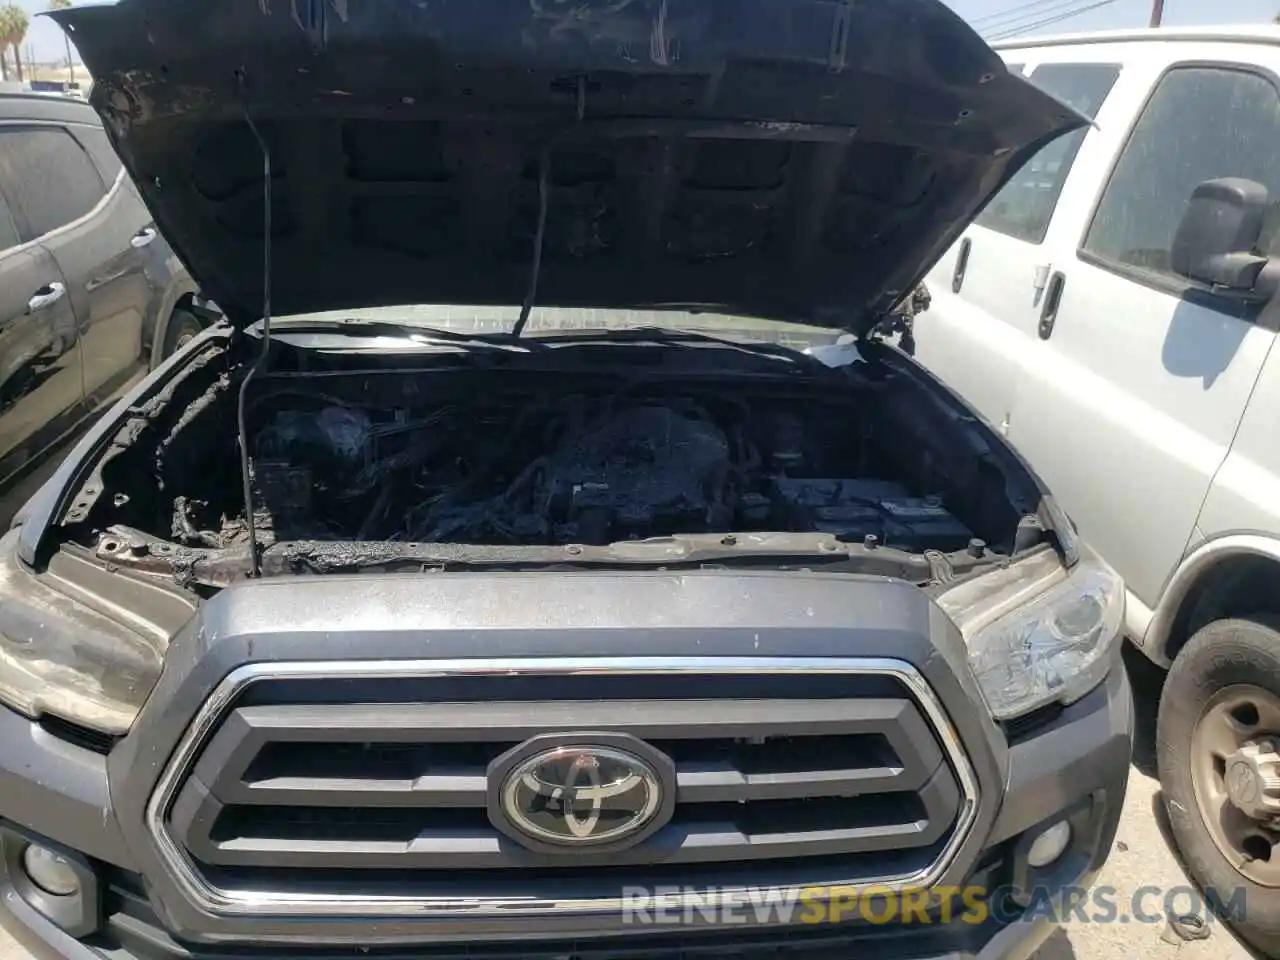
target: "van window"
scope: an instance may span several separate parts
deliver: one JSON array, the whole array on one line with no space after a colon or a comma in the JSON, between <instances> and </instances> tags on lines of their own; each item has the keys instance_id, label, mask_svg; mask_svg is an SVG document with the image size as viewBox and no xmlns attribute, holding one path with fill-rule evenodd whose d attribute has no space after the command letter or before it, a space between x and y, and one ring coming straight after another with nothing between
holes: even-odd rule
<instances>
[{"instance_id":1,"label":"van window","mask_svg":"<svg viewBox=\"0 0 1280 960\"><path fill-rule=\"evenodd\" d=\"M1180 217L1195 187L1204 180L1239 176L1265 185L1273 201L1261 250L1275 250L1278 218L1275 214L1280 196L1280 92L1262 75L1224 67L1179 67L1163 76L1135 125L1105 189L1083 244L1083 250L1102 263L1170 277L1170 248Z\"/></svg>"},{"instance_id":2,"label":"van window","mask_svg":"<svg viewBox=\"0 0 1280 960\"><path fill-rule=\"evenodd\" d=\"M104 184L96 168L84 150L64 127L0 128L0 183L4 184L22 240L35 239L88 213L105 194Z\"/></svg>"},{"instance_id":3,"label":"van window","mask_svg":"<svg viewBox=\"0 0 1280 960\"><path fill-rule=\"evenodd\" d=\"M1088 130L1081 129L1061 137L1045 146L1020 169L991 201L975 221L979 225L1019 239L1038 244L1043 241L1066 178ZM1098 112L1119 75L1120 68L1112 64L1054 64L1037 66L1028 78L1031 82L1090 117Z\"/></svg>"}]
</instances>

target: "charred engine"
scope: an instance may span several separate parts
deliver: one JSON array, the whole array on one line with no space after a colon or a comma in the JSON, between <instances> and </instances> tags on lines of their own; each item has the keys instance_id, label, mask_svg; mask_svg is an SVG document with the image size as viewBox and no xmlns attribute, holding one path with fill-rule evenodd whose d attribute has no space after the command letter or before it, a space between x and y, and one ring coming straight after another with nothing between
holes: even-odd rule
<instances>
[{"instance_id":1,"label":"charred engine","mask_svg":"<svg viewBox=\"0 0 1280 960\"><path fill-rule=\"evenodd\" d=\"M961 550L974 535L951 513L940 491L911 491L901 481L878 477L870 431L856 404L814 402L813 398L752 402L732 394L629 396L584 392L531 402L528 397L444 406L424 412L299 402L261 417L252 443L257 525L269 539L340 539L507 544L597 544L690 533L815 530L842 539L919 549ZM190 539L198 523L183 515L173 531ZM217 541L234 540L239 521L225 519Z\"/></svg>"}]
</instances>

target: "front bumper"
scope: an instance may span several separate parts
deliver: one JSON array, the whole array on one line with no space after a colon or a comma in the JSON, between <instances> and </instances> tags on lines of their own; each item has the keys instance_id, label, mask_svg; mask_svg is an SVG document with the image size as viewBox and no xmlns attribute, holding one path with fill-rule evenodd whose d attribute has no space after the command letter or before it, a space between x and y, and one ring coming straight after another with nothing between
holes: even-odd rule
<instances>
[{"instance_id":1,"label":"front bumper","mask_svg":"<svg viewBox=\"0 0 1280 960\"><path fill-rule=\"evenodd\" d=\"M176 960L180 957L344 957L353 955L353 947L302 948L284 941L275 945L198 943L172 934L149 900L150 878L143 879L112 804L107 757L66 740L10 711L0 710L0 817L7 852L0 869L0 923L35 957L85 960L130 957ZM1133 725L1131 693L1119 662L1106 683L1087 697L1008 744L1006 789L994 820L989 820L965 881L992 889L1014 885L1042 894L1078 889L1091 883L1107 856L1117 827L1125 793ZM359 953L399 958L492 956L496 960L542 956L647 960L675 953L749 956L754 953L803 952L807 958L870 954L887 960L1006 959L1027 957L1053 929L1041 905L1033 918L1018 919L1007 907L980 923L870 923L863 921L813 927L725 927L683 931L635 929L625 938L524 940L518 944L452 941L360 949ZM90 934L74 938L41 913L12 855L26 839L44 841L64 850L92 871L99 892ZM1029 871L1020 848L1038 827L1068 817L1074 825L1072 848L1045 871ZM351 942L360 943L371 927L365 919L296 922L299 941L305 942L323 925L328 939L348 926Z\"/></svg>"},{"instance_id":2,"label":"front bumper","mask_svg":"<svg viewBox=\"0 0 1280 960\"><path fill-rule=\"evenodd\" d=\"M169 643L163 671L126 738L106 744L54 720L37 723L0 708L0 922L36 956L77 958L308 957L568 957L651 960L672 954L866 953L889 960L1025 956L1050 932L1043 908L1019 914L1009 889L1042 898L1089 884L1104 862L1119 822L1132 746L1132 701L1118 653L1107 681L1073 705L1008 731L986 716L956 626L921 592L906 584L828 574L657 573L297 578L241 584L210 599ZM672 759L676 784L673 827L618 853L579 853L550 862L493 835L483 807L492 776L471 749L524 741L549 730L580 737L633 733ZM806 891L823 884L867 885L875 877L898 877L900 894L944 887L982 893L990 908L971 922L948 922L934 910L901 923L846 913L841 923L808 922L767 910L746 923L697 909L700 893L729 879L741 889ZM32 842L62 853L79 872L82 893L68 901L43 897L23 868L23 848ZM696 906L668 926L618 914L618 890L675 883ZM1034 835L1066 819L1072 842L1049 866L1032 871L1025 852ZM403 778L366 765L369 746L415 749L414 771L448 775ZM333 744L359 747L358 793L332 763ZM781 766L742 764L740 752L771 744L784 748ZM408 841L360 832L374 822L410 823ZM432 750L459 742L466 749L446 771ZM297 756L315 757L298 776ZM701 751L729 744L731 756ZM235 688L246 674L262 682Z\"/></svg>"}]
</instances>

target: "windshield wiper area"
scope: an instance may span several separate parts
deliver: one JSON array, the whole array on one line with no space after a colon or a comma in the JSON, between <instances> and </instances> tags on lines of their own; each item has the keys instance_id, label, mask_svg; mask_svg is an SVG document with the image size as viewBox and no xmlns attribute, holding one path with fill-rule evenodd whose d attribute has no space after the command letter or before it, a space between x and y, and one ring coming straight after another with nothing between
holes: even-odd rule
<instances>
[{"instance_id":1,"label":"windshield wiper area","mask_svg":"<svg viewBox=\"0 0 1280 960\"><path fill-rule=\"evenodd\" d=\"M521 337L509 332L482 334L423 325L410 320L398 321L346 317L342 318L313 318L273 321L274 335L281 337L302 334L336 334L359 339L392 338L429 347L450 346L465 350L474 349L522 353L541 352L555 347L599 343L666 346L679 345L711 346L780 362L811 367L817 363L813 357L796 348L760 341L731 339L705 332L657 326L614 327L549 329L526 331Z\"/></svg>"},{"instance_id":2,"label":"windshield wiper area","mask_svg":"<svg viewBox=\"0 0 1280 960\"><path fill-rule=\"evenodd\" d=\"M790 363L814 364L814 358L800 350L780 345L757 341L731 339L697 331L653 326L580 328L562 331L550 330L540 336L545 340L552 339L560 342L607 341L639 344L652 343L657 345L688 344L711 345ZM521 342L535 339L537 335L526 334Z\"/></svg>"},{"instance_id":3,"label":"windshield wiper area","mask_svg":"<svg viewBox=\"0 0 1280 960\"><path fill-rule=\"evenodd\" d=\"M451 571L613 569L644 570L748 569L824 571L886 577L923 585L947 582L995 561L972 557L968 552L917 554L886 546L843 541L829 534L779 532L681 535L600 545L489 545L454 543L371 542L296 540L270 544L262 550L260 567L262 576ZM172 578L180 585L228 586L245 578L247 545L238 544L220 548L178 546L130 527L114 526L100 538L95 555L119 567Z\"/></svg>"},{"instance_id":4,"label":"windshield wiper area","mask_svg":"<svg viewBox=\"0 0 1280 960\"><path fill-rule=\"evenodd\" d=\"M384 338L398 339L427 346L453 346L463 349L490 349L521 353L531 353L541 349L536 340L517 339L506 333L490 334L466 333L417 324L412 321L397 321L375 320L353 317L349 318L325 318L290 320L273 319L273 336L280 337L301 334L326 333L363 339Z\"/></svg>"}]
</instances>

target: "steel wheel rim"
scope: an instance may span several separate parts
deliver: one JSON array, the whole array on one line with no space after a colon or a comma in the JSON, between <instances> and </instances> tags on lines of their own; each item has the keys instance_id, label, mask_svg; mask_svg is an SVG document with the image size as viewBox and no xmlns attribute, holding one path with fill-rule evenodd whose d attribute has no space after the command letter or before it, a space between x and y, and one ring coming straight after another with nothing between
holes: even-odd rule
<instances>
[{"instance_id":1,"label":"steel wheel rim","mask_svg":"<svg viewBox=\"0 0 1280 960\"><path fill-rule=\"evenodd\" d=\"M1223 856L1241 876L1262 887L1280 889L1280 833L1241 810L1232 799L1227 782L1228 767L1244 745L1270 739L1280 745L1280 697L1254 685L1240 684L1219 691L1206 706L1193 730L1190 771L1198 811L1213 842Z\"/></svg>"}]
</instances>

